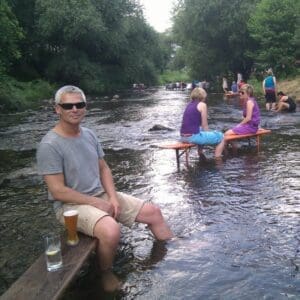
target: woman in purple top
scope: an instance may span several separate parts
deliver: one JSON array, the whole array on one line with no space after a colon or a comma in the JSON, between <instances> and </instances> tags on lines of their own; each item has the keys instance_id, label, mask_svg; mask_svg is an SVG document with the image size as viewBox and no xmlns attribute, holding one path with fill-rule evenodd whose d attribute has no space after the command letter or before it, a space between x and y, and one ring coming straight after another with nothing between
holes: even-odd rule
<instances>
[{"instance_id":1,"label":"woman in purple top","mask_svg":"<svg viewBox=\"0 0 300 300\"><path fill-rule=\"evenodd\" d=\"M252 86L248 84L244 84L239 91L240 98L243 102L243 120L237 125L231 129L230 129L225 132L225 136L228 135L237 134L239 135L256 133L258 129L260 121L260 110L258 105L254 97L253 96L253 88Z\"/></svg>"},{"instance_id":2,"label":"woman in purple top","mask_svg":"<svg viewBox=\"0 0 300 300\"><path fill-rule=\"evenodd\" d=\"M205 102L207 95L206 91L202 88L195 88L191 93L191 100L188 104L184 112L183 117L180 133L181 133L182 141L187 142L193 143L201 146L204 145L217 145L215 151L215 158L221 157L224 147L224 136L222 132L216 131L209 131L208 127L207 116L207 105ZM200 150L198 154L201 154Z\"/></svg>"}]
</instances>

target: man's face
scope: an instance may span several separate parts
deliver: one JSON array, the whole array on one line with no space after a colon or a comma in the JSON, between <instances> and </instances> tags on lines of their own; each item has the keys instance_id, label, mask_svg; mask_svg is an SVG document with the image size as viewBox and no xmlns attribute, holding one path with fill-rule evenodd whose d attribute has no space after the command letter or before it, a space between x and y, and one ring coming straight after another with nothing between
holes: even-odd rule
<instances>
[{"instance_id":1,"label":"man's face","mask_svg":"<svg viewBox=\"0 0 300 300\"><path fill-rule=\"evenodd\" d=\"M86 111L85 104L84 106L81 94L77 93L67 93L63 95L62 96L61 101L60 103L56 105L56 113L60 115L60 121L62 121L71 124L80 124L85 115Z\"/></svg>"}]
</instances>

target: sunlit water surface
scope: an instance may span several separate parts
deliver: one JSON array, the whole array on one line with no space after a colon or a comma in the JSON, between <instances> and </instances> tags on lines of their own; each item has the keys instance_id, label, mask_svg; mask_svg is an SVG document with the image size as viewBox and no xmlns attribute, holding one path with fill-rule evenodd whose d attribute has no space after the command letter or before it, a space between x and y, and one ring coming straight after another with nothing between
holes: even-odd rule
<instances>
[{"instance_id":1,"label":"sunlit water surface","mask_svg":"<svg viewBox=\"0 0 300 300\"><path fill-rule=\"evenodd\" d=\"M260 152L243 144L237 154L229 154L220 164L214 161L212 148L206 149L207 162L199 162L196 151L191 153L191 163L187 168L182 161L180 172L176 168L175 151L158 149L157 144L169 140L177 139L183 110L188 100L187 92L149 89L144 92L123 94L118 101L107 99L90 99L85 125L94 128L102 143L118 189L159 204L167 221L178 238L165 244L155 242L145 226L136 224L132 231L122 227L122 238L114 269L123 282L122 291L113 297L119 299L300 299L300 202L299 183L300 172L299 111L292 114L277 114L265 112L262 101L262 127L272 129L272 135L263 137ZM63 228L56 222L51 205L46 199L46 188L36 171L35 150L42 137L55 123L56 117L51 106L46 104L40 110L1 116L0 144L0 295L30 266L43 250L42 237L45 233L55 230L63 232ZM224 100L221 95L209 95L209 124L211 129L225 130L240 121L241 115L239 99ZM99 278L92 261L82 272L66 294L64 299L112 299L113 295L104 295L99 286ZM154 125L162 125L172 130L150 131Z\"/></svg>"}]
</instances>

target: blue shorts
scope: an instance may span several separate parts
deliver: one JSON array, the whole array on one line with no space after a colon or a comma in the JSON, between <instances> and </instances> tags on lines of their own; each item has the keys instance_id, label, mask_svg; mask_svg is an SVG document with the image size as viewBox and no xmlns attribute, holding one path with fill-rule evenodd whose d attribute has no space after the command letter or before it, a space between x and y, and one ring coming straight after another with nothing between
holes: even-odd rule
<instances>
[{"instance_id":1,"label":"blue shorts","mask_svg":"<svg viewBox=\"0 0 300 300\"><path fill-rule=\"evenodd\" d=\"M188 142L193 143L199 145L214 145L218 144L223 140L224 136L222 132L218 131L201 131L197 134L194 134L191 136L187 138Z\"/></svg>"}]
</instances>

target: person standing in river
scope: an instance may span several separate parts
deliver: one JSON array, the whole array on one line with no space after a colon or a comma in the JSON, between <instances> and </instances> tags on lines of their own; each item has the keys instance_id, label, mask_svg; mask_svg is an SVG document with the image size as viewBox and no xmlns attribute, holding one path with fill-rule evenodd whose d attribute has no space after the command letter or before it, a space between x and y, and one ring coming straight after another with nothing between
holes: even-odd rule
<instances>
[{"instance_id":1,"label":"person standing in river","mask_svg":"<svg viewBox=\"0 0 300 300\"><path fill-rule=\"evenodd\" d=\"M241 135L246 134L252 134L257 132L260 122L260 110L258 104L255 99L253 93L254 95L253 87L248 84L244 84L239 91L240 98L243 104L243 118L241 122L237 125L231 129L230 129L225 132L225 136L235 134Z\"/></svg>"},{"instance_id":2,"label":"person standing in river","mask_svg":"<svg viewBox=\"0 0 300 300\"><path fill-rule=\"evenodd\" d=\"M172 238L173 234L163 218L160 208L149 202L145 202L137 198L116 191L111 171L104 158L104 152L96 134L90 129L80 125L86 113L86 97L82 90L74 86L64 86L55 93L55 110L60 119L53 129L46 134L38 146L37 155L38 172L43 176L48 188L48 196L50 200L54 200L54 208L57 219L64 225L63 214L64 210L75 209L79 211L78 224L78 230L88 235L98 239L97 253L103 288L105 291L112 292L120 288L120 282L111 270L120 238L120 227L119 222L129 227L135 222L146 223L157 240L167 240Z\"/></svg>"},{"instance_id":3,"label":"person standing in river","mask_svg":"<svg viewBox=\"0 0 300 300\"><path fill-rule=\"evenodd\" d=\"M228 92L228 82L226 77L223 77L222 80L222 87L225 94Z\"/></svg>"},{"instance_id":4,"label":"person standing in river","mask_svg":"<svg viewBox=\"0 0 300 300\"><path fill-rule=\"evenodd\" d=\"M240 84L243 80L243 77L241 73L239 71L237 74L237 85L240 86Z\"/></svg>"},{"instance_id":5,"label":"person standing in river","mask_svg":"<svg viewBox=\"0 0 300 300\"><path fill-rule=\"evenodd\" d=\"M273 73L272 69L268 69L267 72L267 76L263 81L263 92L265 96L266 104L266 110L275 110L276 108L276 79Z\"/></svg>"},{"instance_id":6,"label":"person standing in river","mask_svg":"<svg viewBox=\"0 0 300 300\"><path fill-rule=\"evenodd\" d=\"M215 152L215 158L221 158L224 147L224 137L222 132L218 131L209 131L207 117L207 104L205 103L207 95L206 91L202 88L195 88L191 93L191 100L186 107L183 116L182 123L180 131L182 141L196 144L200 146L198 150L200 156L202 154L201 147L205 145L216 145Z\"/></svg>"}]
</instances>

